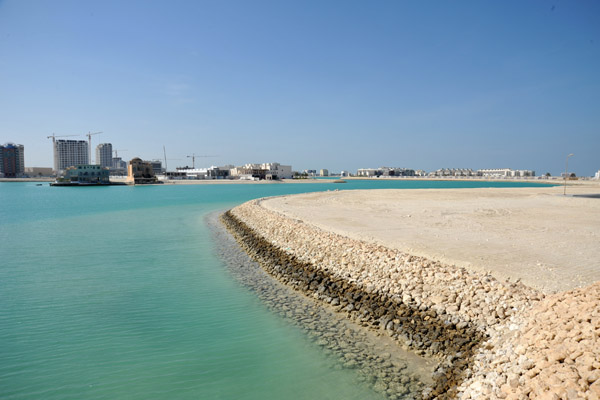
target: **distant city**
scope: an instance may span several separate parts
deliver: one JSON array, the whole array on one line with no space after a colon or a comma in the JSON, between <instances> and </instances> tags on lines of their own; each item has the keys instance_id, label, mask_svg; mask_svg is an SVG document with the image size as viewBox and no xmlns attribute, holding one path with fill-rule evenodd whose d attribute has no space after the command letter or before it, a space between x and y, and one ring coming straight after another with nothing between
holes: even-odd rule
<instances>
[{"instance_id":1,"label":"distant city","mask_svg":"<svg viewBox=\"0 0 600 400\"><path fill-rule=\"evenodd\" d=\"M301 171L293 171L291 165L283 165L277 162L249 163L241 166L227 165L204 168L196 168L195 159L203 156L190 155L192 166L177 167L173 170L167 170L167 162L166 153L164 160L144 160L134 157L128 163L117 154L128 150L114 149L111 143L99 143L95 149L95 163L92 163L91 144L92 136L102 132L87 133L88 140L56 139L63 136L48 136L52 141L54 167L25 167L25 148L22 144L7 143L0 146L0 178L56 178L63 181L96 183L109 181L109 176L126 177L132 183L157 183L159 179L180 179L211 180L220 179L260 180L301 179L330 176L376 178L426 177L435 178L540 179L551 179L549 172L537 177L534 170L494 169L478 169L480 170L447 168L429 172L405 168L390 167L362 168L353 173L348 171L330 172L326 169L309 169ZM599 170L592 179L600 179ZM569 178L576 178L574 174L566 172Z\"/></svg>"}]
</instances>

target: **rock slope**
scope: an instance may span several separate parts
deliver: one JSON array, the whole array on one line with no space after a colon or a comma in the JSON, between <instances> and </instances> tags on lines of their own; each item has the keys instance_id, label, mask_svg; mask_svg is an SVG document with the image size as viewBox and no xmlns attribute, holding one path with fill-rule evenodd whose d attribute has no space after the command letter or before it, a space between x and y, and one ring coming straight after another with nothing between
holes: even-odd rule
<instances>
[{"instance_id":1,"label":"rock slope","mask_svg":"<svg viewBox=\"0 0 600 400\"><path fill-rule=\"evenodd\" d=\"M591 287L577 292L560 294L545 298L544 294L517 282L501 282L487 274L474 273L463 268L439 263L374 244L350 239L283 216L260 206L260 199L238 206L224 215L224 222L242 245L271 275L310 296L329 304L352 319L370 328L382 330L397 340L400 345L439 360L439 365L434 374L434 385L422 393L424 398L535 398L541 396L596 398L598 367L598 291ZM580 308L590 308L590 318L564 312L562 304L571 304ZM549 354L556 350L555 341L578 344L565 347L560 356ZM564 355L576 348L575 354Z\"/></svg>"}]
</instances>

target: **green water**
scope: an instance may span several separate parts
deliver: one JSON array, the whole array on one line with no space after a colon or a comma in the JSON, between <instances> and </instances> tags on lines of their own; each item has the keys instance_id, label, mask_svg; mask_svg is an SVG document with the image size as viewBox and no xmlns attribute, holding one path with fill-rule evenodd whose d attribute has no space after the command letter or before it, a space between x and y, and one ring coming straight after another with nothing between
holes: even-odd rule
<instances>
[{"instance_id":1,"label":"green water","mask_svg":"<svg viewBox=\"0 0 600 400\"><path fill-rule=\"evenodd\" d=\"M460 182L352 181L342 186L327 182L312 184L218 185L171 185L136 187L58 188L28 183L0 183L0 399L379 399L380 395L358 382L353 371L336 368L301 332L267 310L253 294L233 280L215 254L213 240L204 219L207 214L258 197L319 190L377 188L515 186L507 183Z\"/></svg>"}]
</instances>

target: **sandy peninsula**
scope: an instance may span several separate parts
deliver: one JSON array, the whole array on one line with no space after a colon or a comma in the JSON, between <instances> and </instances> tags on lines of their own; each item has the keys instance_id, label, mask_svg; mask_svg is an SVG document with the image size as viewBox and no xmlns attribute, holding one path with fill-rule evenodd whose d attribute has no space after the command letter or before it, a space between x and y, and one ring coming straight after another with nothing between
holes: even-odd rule
<instances>
[{"instance_id":1,"label":"sandy peninsula","mask_svg":"<svg viewBox=\"0 0 600 400\"><path fill-rule=\"evenodd\" d=\"M568 188L568 196L563 196L563 187L459 189L350 191L334 191L273 198L260 203L265 208L348 237L375 243L416 255L482 272L489 272L499 279L519 279L527 285L549 293L585 286L600 279L600 186L587 185ZM586 195L598 197L579 197Z\"/></svg>"},{"instance_id":2,"label":"sandy peninsula","mask_svg":"<svg viewBox=\"0 0 600 400\"><path fill-rule=\"evenodd\" d=\"M438 361L432 385L423 391L422 398L498 399L571 398L600 399L600 254L598 246L600 235L600 186L591 184L568 187L568 196L563 196L564 187L549 187L506 189L471 189L336 191L255 200L237 207L225 214L223 221L245 250L272 276L364 326L387 333L402 346ZM377 380L375 388L392 400L400 395L386 380Z\"/></svg>"}]
</instances>

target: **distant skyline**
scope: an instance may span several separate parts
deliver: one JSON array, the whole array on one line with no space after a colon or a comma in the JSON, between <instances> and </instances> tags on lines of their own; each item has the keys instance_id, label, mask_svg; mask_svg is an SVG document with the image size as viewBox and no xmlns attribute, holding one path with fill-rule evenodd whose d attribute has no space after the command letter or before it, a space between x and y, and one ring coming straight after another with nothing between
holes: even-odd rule
<instances>
[{"instance_id":1,"label":"distant skyline","mask_svg":"<svg viewBox=\"0 0 600 400\"><path fill-rule=\"evenodd\" d=\"M573 152L568 169L580 176L592 176L600 167L600 1L429 1L169 1L36 1L0 0L0 144L11 142L25 145L25 166L52 167L52 135L82 135L68 138L86 140L85 133L103 131L92 137L93 154L98 143L111 143L122 158L162 159L165 145L170 168L192 164L189 154L218 156L196 159L196 167L269 161L292 165L295 170L311 169L335 171L386 166L431 170L442 168L506 168L535 170L537 175L564 172L566 155Z\"/></svg>"}]
</instances>

